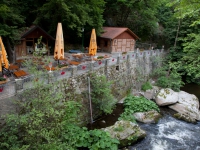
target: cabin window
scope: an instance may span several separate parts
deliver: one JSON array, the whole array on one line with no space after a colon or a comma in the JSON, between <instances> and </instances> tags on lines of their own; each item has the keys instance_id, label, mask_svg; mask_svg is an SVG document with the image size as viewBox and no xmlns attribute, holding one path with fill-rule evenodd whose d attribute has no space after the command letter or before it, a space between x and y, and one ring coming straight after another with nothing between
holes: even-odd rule
<instances>
[{"instance_id":1,"label":"cabin window","mask_svg":"<svg viewBox=\"0 0 200 150\"><path fill-rule=\"evenodd\" d=\"M33 41L26 41L26 46L33 46Z\"/></svg>"}]
</instances>

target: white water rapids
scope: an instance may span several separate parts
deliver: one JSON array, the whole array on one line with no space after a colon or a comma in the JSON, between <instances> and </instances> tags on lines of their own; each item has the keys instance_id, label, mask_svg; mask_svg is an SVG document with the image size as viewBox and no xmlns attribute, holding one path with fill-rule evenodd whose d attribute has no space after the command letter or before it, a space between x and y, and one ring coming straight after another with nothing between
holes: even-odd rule
<instances>
[{"instance_id":1,"label":"white water rapids","mask_svg":"<svg viewBox=\"0 0 200 150\"><path fill-rule=\"evenodd\" d=\"M196 124L187 123L183 121L178 120L168 115L165 115L164 117L159 120L158 124L140 124L140 127L144 130L145 130L147 134L146 138L137 143L133 145L128 147L129 150L200 150L200 121Z\"/></svg>"}]
</instances>

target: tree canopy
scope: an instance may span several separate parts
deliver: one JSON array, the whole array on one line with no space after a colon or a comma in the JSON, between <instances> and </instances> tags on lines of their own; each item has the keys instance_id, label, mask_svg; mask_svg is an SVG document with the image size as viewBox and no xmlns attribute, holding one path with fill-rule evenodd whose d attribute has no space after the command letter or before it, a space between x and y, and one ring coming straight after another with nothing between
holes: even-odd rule
<instances>
[{"instance_id":1,"label":"tree canopy","mask_svg":"<svg viewBox=\"0 0 200 150\"><path fill-rule=\"evenodd\" d=\"M19 38L19 31L24 28L35 24L40 26L51 35L55 37L56 28L58 22L62 22L64 33L65 42L72 43L81 43L81 37L83 34L83 28L86 35L94 28L96 29L97 35L101 34L103 26L108 26L127 27L130 29L140 37L141 42L156 43L158 47L164 44L166 48L170 49L169 62L179 62L184 65L179 69L186 75L191 76L195 76L195 78L199 78L198 65L196 65L198 60L194 58L195 54L199 55L198 44L199 40L200 8L200 0L194 0L190 1L186 0L121 0L88 0L90 1L82 0L19 0L0 0L0 34L6 43L8 55L11 55L11 46L15 40Z\"/></svg>"},{"instance_id":2,"label":"tree canopy","mask_svg":"<svg viewBox=\"0 0 200 150\"><path fill-rule=\"evenodd\" d=\"M173 47L175 51L172 51L171 55L173 53L180 56L181 57L176 57L175 62L181 64L179 68L178 68L186 77L186 81L189 82L200 82L197 80L200 76L200 72L199 68L200 60L199 56L200 54L199 44L200 40L200 34L199 36L200 30L199 31L200 24L200 16L199 18L200 10L200 1L196 0L191 1L183 0L178 0L168 3L168 6L174 8L175 16L180 22L179 25L179 32L177 29L177 38L178 44ZM174 58L173 55L172 58Z\"/></svg>"}]
</instances>

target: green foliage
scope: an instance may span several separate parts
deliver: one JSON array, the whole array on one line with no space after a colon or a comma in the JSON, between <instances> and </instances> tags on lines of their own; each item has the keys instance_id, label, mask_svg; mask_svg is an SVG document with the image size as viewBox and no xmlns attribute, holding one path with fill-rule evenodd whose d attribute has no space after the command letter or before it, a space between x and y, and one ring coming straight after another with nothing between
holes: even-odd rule
<instances>
[{"instance_id":1,"label":"green foliage","mask_svg":"<svg viewBox=\"0 0 200 150\"><path fill-rule=\"evenodd\" d=\"M103 56L98 56L97 59L103 59L105 57Z\"/></svg>"},{"instance_id":2,"label":"green foliage","mask_svg":"<svg viewBox=\"0 0 200 150\"><path fill-rule=\"evenodd\" d=\"M198 67L199 61L198 55L199 51L199 34L200 32L199 27L199 23L200 19L199 14L200 2L197 0L191 1L184 0L180 1L166 1L167 3L167 7L162 7L161 12L159 17L164 27L165 34L167 39L164 41L169 41L170 46L169 60L168 58L169 65L173 63L175 64L179 63L179 68L175 69L177 70L175 71L181 75L184 75L186 79L186 82L194 82L198 81L199 77L199 65ZM163 77L161 80L161 82L165 83L167 79ZM177 37L176 41L173 37Z\"/></svg>"},{"instance_id":3,"label":"green foliage","mask_svg":"<svg viewBox=\"0 0 200 150\"><path fill-rule=\"evenodd\" d=\"M181 74L176 72L176 70L173 70L171 71L169 76L161 76L157 79L156 84L158 86L164 88L170 88L175 91L180 91L180 87L183 86L184 83L182 81Z\"/></svg>"},{"instance_id":4,"label":"green foliage","mask_svg":"<svg viewBox=\"0 0 200 150\"><path fill-rule=\"evenodd\" d=\"M158 78L156 85L157 85L163 88L167 88L168 86L169 78L166 77L166 76L162 76Z\"/></svg>"},{"instance_id":5,"label":"green foliage","mask_svg":"<svg viewBox=\"0 0 200 150\"><path fill-rule=\"evenodd\" d=\"M186 0L182 0L181 2L179 1L172 1L168 3L168 5L174 7L175 15L178 18L182 18L191 17L195 16L196 18L197 19L192 22L192 25L198 25L200 22L199 11L200 13L199 7L200 9L200 2L197 0L190 1Z\"/></svg>"},{"instance_id":6,"label":"green foliage","mask_svg":"<svg viewBox=\"0 0 200 150\"><path fill-rule=\"evenodd\" d=\"M38 42L34 44L36 45L35 51L35 55L40 56L42 56L48 52L48 51L45 44L42 42L42 36L40 36L37 41Z\"/></svg>"},{"instance_id":7,"label":"green foliage","mask_svg":"<svg viewBox=\"0 0 200 150\"><path fill-rule=\"evenodd\" d=\"M122 113L118 119L119 121L122 120L130 121L134 123L136 123L136 118L133 116L132 111L126 110L126 112Z\"/></svg>"},{"instance_id":8,"label":"green foliage","mask_svg":"<svg viewBox=\"0 0 200 150\"><path fill-rule=\"evenodd\" d=\"M0 77L0 81L6 81L6 78L2 77Z\"/></svg>"},{"instance_id":9,"label":"green foliage","mask_svg":"<svg viewBox=\"0 0 200 150\"><path fill-rule=\"evenodd\" d=\"M94 130L90 130L89 132L92 140L91 144L88 148L91 150L106 150L104 149L116 150L118 149L117 144L119 144L119 141L116 139L110 138L110 134L102 130L98 130L96 129Z\"/></svg>"},{"instance_id":10,"label":"green foliage","mask_svg":"<svg viewBox=\"0 0 200 150\"><path fill-rule=\"evenodd\" d=\"M144 92L145 91L153 88L150 82L147 82L143 84L141 88Z\"/></svg>"},{"instance_id":11,"label":"green foliage","mask_svg":"<svg viewBox=\"0 0 200 150\"><path fill-rule=\"evenodd\" d=\"M126 110L130 110L134 112L132 113L139 112L146 112L151 110L155 110L159 112L159 109L155 102L149 100L143 97L129 96L130 97L126 97L124 101L125 111L126 113Z\"/></svg>"},{"instance_id":12,"label":"green foliage","mask_svg":"<svg viewBox=\"0 0 200 150\"><path fill-rule=\"evenodd\" d=\"M135 68L136 80L137 82L141 83L145 81L145 76L144 69L138 66Z\"/></svg>"},{"instance_id":13,"label":"green foliage","mask_svg":"<svg viewBox=\"0 0 200 150\"><path fill-rule=\"evenodd\" d=\"M102 130L98 130L98 129L88 131L87 128L83 127L82 128L77 126L65 124L64 129L65 129L63 133L62 131L62 138L61 136L62 141L63 141L69 145L74 148L82 148L80 147L88 148L91 150L97 150L95 149L101 150L108 149L117 150L117 146L119 143L119 141L110 137L110 134Z\"/></svg>"},{"instance_id":14,"label":"green foliage","mask_svg":"<svg viewBox=\"0 0 200 150\"><path fill-rule=\"evenodd\" d=\"M114 127L114 131L116 131L120 132L124 130L124 127L120 126L115 128Z\"/></svg>"},{"instance_id":15,"label":"green foliage","mask_svg":"<svg viewBox=\"0 0 200 150\"><path fill-rule=\"evenodd\" d=\"M149 76L152 78L156 81L156 85L163 88L170 88L175 91L179 91L181 86L185 85L184 84L183 80L182 82L182 76L181 78L182 72L182 64L179 62L167 62L168 60L166 59L162 59L164 60L157 60L161 62L156 62L162 64L162 67L157 68L153 70L152 74Z\"/></svg>"},{"instance_id":16,"label":"green foliage","mask_svg":"<svg viewBox=\"0 0 200 150\"><path fill-rule=\"evenodd\" d=\"M20 3L18 1L14 0L12 2L3 0L3 1L0 2L0 31L0 35L5 37L6 36L13 40L13 36L15 35L18 28L18 25L22 25L23 22L24 24L24 19L25 17L20 14L21 9L17 9L20 7Z\"/></svg>"},{"instance_id":17,"label":"green foliage","mask_svg":"<svg viewBox=\"0 0 200 150\"><path fill-rule=\"evenodd\" d=\"M62 22L62 24L65 28L64 33L64 35L69 35L67 36L73 37L75 32L75 35L81 37L82 35L82 28L84 27L86 31L91 31L92 28L95 28L98 35L101 31L101 28L104 22L102 14L103 14L104 7L105 3L103 0L95 1L79 1L75 0L67 1L54 0L54 1L51 0L46 2L42 5L38 7L37 11L39 15L36 18L35 23L41 25L41 26L48 25L48 30L46 31L51 31L49 32L54 33L58 22ZM59 12L54 8L59 8Z\"/></svg>"},{"instance_id":18,"label":"green foliage","mask_svg":"<svg viewBox=\"0 0 200 150\"><path fill-rule=\"evenodd\" d=\"M184 38L185 43L183 44L184 48L183 53L184 51L184 55L180 60L181 65L182 63L182 67L186 76L187 76L187 82L195 81L195 80L200 78L200 69L199 71L200 65L200 55L199 57L200 51L200 38L199 34L195 34L191 33L192 34L188 34L186 38Z\"/></svg>"},{"instance_id":19,"label":"green foliage","mask_svg":"<svg viewBox=\"0 0 200 150\"><path fill-rule=\"evenodd\" d=\"M135 122L134 118L132 117L134 113L139 112L146 112L151 110L155 110L159 112L160 111L157 105L152 101L145 99L147 98L141 97L136 97L132 95L131 95L127 97L126 97L124 101L124 111L120 116L119 120L126 120L130 121Z\"/></svg>"},{"instance_id":20,"label":"green foliage","mask_svg":"<svg viewBox=\"0 0 200 150\"><path fill-rule=\"evenodd\" d=\"M110 85L111 87L111 82L108 82L106 78L106 76L102 75L103 76L99 76L95 74L92 74L91 77L91 90L92 88L91 94L91 98L93 103L96 104L97 109L98 109L108 114L112 113L113 110L117 101L116 100L112 94L111 92Z\"/></svg>"}]
</instances>

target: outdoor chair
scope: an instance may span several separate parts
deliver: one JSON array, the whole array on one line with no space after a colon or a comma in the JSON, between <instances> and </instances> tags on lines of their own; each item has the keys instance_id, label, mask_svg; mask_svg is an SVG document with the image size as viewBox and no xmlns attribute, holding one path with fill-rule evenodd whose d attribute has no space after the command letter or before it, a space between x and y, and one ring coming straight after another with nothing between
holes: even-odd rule
<instances>
[{"instance_id":1,"label":"outdoor chair","mask_svg":"<svg viewBox=\"0 0 200 150\"><path fill-rule=\"evenodd\" d=\"M8 69L4 67L2 67L2 74L8 77L12 76L12 72Z\"/></svg>"},{"instance_id":2,"label":"outdoor chair","mask_svg":"<svg viewBox=\"0 0 200 150\"><path fill-rule=\"evenodd\" d=\"M26 76L29 74L23 70L19 70L12 73L18 78L21 77Z\"/></svg>"},{"instance_id":3,"label":"outdoor chair","mask_svg":"<svg viewBox=\"0 0 200 150\"><path fill-rule=\"evenodd\" d=\"M19 68L22 68L23 66L24 61L25 63L25 59L20 59L16 60L16 62L19 66Z\"/></svg>"},{"instance_id":4,"label":"outdoor chair","mask_svg":"<svg viewBox=\"0 0 200 150\"><path fill-rule=\"evenodd\" d=\"M9 68L7 68L11 71L14 71L17 70L15 71L19 70L19 66L18 65L10 64Z\"/></svg>"}]
</instances>

